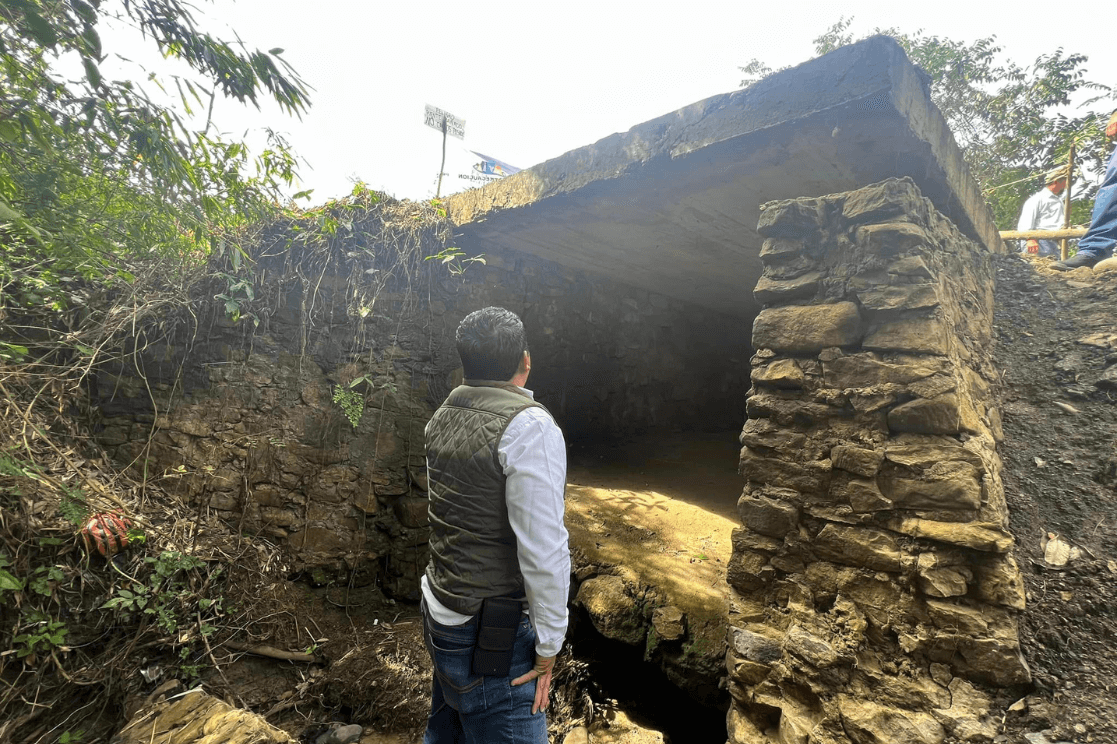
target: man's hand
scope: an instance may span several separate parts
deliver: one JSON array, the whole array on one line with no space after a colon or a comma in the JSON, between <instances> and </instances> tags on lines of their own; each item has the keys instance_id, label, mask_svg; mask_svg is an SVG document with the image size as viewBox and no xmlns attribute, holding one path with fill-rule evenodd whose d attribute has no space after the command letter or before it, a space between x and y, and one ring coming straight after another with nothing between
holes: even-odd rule
<instances>
[{"instance_id":1,"label":"man's hand","mask_svg":"<svg viewBox=\"0 0 1117 744\"><path fill-rule=\"evenodd\" d=\"M1033 239L1028 239L1026 245L1027 253L1034 255L1038 255L1039 251L1039 244L1037 240Z\"/></svg>"},{"instance_id":2,"label":"man's hand","mask_svg":"<svg viewBox=\"0 0 1117 744\"><path fill-rule=\"evenodd\" d=\"M553 669L556 657L543 657L536 654L534 667L531 671L517 678L510 683L515 687L537 679L537 688L532 708L533 715L547 707L549 698L549 693Z\"/></svg>"}]
</instances>

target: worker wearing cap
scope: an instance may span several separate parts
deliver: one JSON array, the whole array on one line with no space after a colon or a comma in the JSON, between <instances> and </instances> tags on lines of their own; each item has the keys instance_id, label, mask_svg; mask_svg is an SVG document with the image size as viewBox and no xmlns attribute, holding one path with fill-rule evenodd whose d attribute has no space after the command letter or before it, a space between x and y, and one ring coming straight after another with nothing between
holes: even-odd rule
<instances>
[{"instance_id":1,"label":"worker wearing cap","mask_svg":"<svg viewBox=\"0 0 1117 744\"><path fill-rule=\"evenodd\" d=\"M1061 195L1068 185L1067 170L1066 165L1044 173L1045 187L1030 197L1024 204L1017 227L1017 231L1058 230L1064 228L1064 199ZM1056 256L1061 253L1058 244L1055 240L1040 239L1028 239L1025 245L1025 251L1030 254L1044 256Z\"/></svg>"},{"instance_id":2,"label":"worker wearing cap","mask_svg":"<svg viewBox=\"0 0 1117 744\"><path fill-rule=\"evenodd\" d=\"M1079 240L1076 254L1067 260L1053 263L1051 268L1062 271L1083 267L1093 268L1093 266L1110 255L1117 244L1117 148L1115 148L1109 159L1102 183L1097 193L1090 223L1086 235ZM1112 141L1117 139L1117 111L1109 119L1106 130L1106 136Z\"/></svg>"}]
</instances>

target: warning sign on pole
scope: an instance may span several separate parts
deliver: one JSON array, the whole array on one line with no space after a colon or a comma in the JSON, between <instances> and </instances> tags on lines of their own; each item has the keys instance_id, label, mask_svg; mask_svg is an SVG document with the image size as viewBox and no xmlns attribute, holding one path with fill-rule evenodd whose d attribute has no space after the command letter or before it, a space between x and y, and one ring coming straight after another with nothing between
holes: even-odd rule
<instances>
[{"instance_id":1,"label":"warning sign on pole","mask_svg":"<svg viewBox=\"0 0 1117 744\"><path fill-rule=\"evenodd\" d=\"M465 121L456 117L448 112L429 104L425 106L424 119L425 125L454 137L464 140L465 128Z\"/></svg>"}]
</instances>

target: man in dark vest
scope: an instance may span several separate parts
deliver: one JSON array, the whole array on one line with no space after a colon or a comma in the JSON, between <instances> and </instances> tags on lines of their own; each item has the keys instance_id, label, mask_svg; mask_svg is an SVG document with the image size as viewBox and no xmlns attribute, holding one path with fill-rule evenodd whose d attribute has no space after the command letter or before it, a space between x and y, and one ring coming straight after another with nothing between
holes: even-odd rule
<instances>
[{"instance_id":1,"label":"man in dark vest","mask_svg":"<svg viewBox=\"0 0 1117 744\"><path fill-rule=\"evenodd\" d=\"M563 435L547 411L524 386L532 368L521 321L512 311L490 306L467 315L456 330L456 345L464 370L464 384L453 390L425 428L429 486L430 560L421 582L426 643L434 665L432 708L423 744L498 744L505 742L547 744L546 713L554 660L566 635L570 566L568 535L563 521L566 456Z\"/></svg>"}]
</instances>

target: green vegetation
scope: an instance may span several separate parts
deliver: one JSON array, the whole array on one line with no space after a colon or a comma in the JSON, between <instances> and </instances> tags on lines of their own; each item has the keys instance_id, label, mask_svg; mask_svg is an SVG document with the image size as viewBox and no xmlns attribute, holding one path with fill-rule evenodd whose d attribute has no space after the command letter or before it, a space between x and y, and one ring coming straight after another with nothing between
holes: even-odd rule
<instances>
[{"instance_id":1,"label":"green vegetation","mask_svg":"<svg viewBox=\"0 0 1117 744\"><path fill-rule=\"evenodd\" d=\"M156 660L191 682L213 661L210 635L238 633L249 621L233 616L223 597L234 581L195 555L199 541L178 542L172 531L186 519L144 476L118 472L93 445L88 425L90 373L107 365L134 364L147 343L174 333L178 319L213 310L255 328L256 278L244 244L255 235L250 227L297 211L280 207L281 192L295 177L295 156L274 133L264 151L253 155L244 143L219 136L208 114L219 96L255 105L270 97L288 114L300 115L309 105L306 89L277 48L264 52L214 38L197 27L188 4L177 0L0 0L0 318L0 394L6 405L0 421L0 660L0 741L37 739L48 718L58 741L107 740L113 721L100 715L105 700L121 700L144 664ZM102 42L102 31L111 24L131 28L179 65L180 74L150 75L137 68L129 81L113 79L101 69L111 52ZM126 512L136 525L129 532L130 548L109 560L83 552L75 530L94 512ZM252 550L234 564L256 578L235 588L237 598L249 597L262 571ZM157 102L177 93L175 107Z\"/></svg>"},{"instance_id":2,"label":"green vegetation","mask_svg":"<svg viewBox=\"0 0 1117 744\"><path fill-rule=\"evenodd\" d=\"M985 194L1001 229L1014 227L1023 201L1041 187L1043 171L1066 161L1072 141L1076 146L1076 171L1097 174L1103 170L1107 151L1103 133L1107 117L1117 105L1117 90L1088 78L1087 57L1060 49L1038 55L1030 66L1003 59L994 35L966 43L936 36L877 27L870 35L882 34L895 38L913 61L927 74L931 97L942 112L964 154L968 166ZM859 39L851 30L853 19L842 18L814 40L816 54L821 55ZM1072 204L1072 224L1088 222L1096 184L1089 184ZM754 59L740 69L746 76L741 85L748 87L774 71L760 60ZM1074 116L1065 112L1072 99L1077 105Z\"/></svg>"},{"instance_id":3,"label":"green vegetation","mask_svg":"<svg viewBox=\"0 0 1117 744\"><path fill-rule=\"evenodd\" d=\"M267 94L293 115L305 111L310 103L300 79L283 63L280 50L249 52L199 31L186 5L178 0L142 0L138 2L99 2L40 0L0 0L0 278L5 304L59 310L82 304L90 295L84 280L95 279L122 286L136 282L136 260L159 256L197 262L213 251L237 250L229 240L236 228L273 210L281 186L292 182L295 159L283 142L273 135L271 148L253 158L242 142L226 141L211 132L211 121L193 125L189 114L207 108L218 95L256 104ZM110 51L103 48L98 28L111 21L135 26L167 56L185 62L195 77L148 78L147 84L177 91L187 118L153 100L139 83L104 78L99 67ZM72 80L67 71L78 60L83 74Z\"/></svg>"},{"instance_id":4,"label":"green vegetation","mask_svg":"<svg viewBox=\"0 0 1117 744\"><path fill-rule=\"evenodd\" d=\"M353 385L366 379L362 377L347 387L340 385L334 385L332 400L339 406L354 429L358 427L365 408L365 399L362 393L351 389Z\"/></svg>"}]
</instances>

